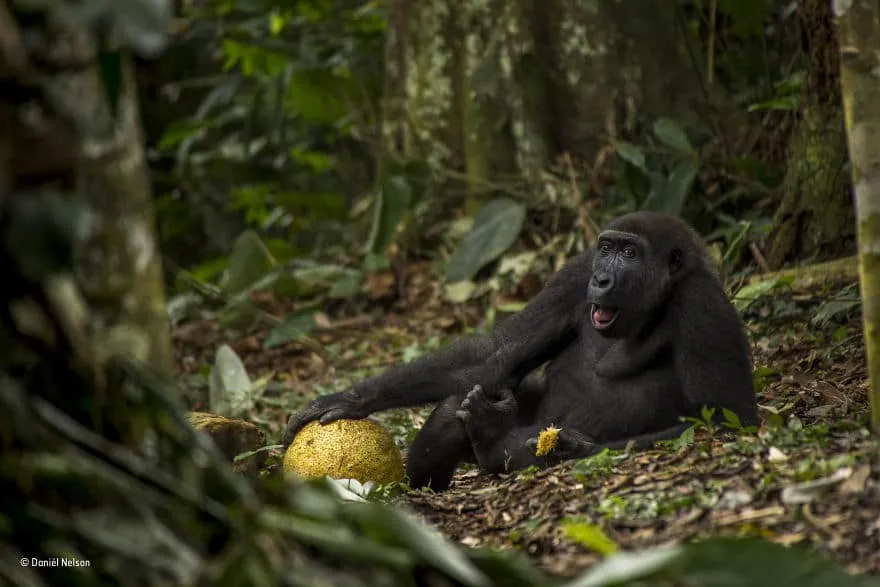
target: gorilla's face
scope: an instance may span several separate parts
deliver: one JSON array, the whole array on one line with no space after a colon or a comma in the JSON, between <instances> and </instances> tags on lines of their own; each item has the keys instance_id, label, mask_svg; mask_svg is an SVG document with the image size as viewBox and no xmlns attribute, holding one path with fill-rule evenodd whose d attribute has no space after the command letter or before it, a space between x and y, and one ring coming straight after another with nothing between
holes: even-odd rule
<instances>
[{"instance_id":1,"label":"gorilla's face","mask_svg":"<svg viewBox=\"0 0 880 587\"><path fill-rule=\"evenodd\" d=\"M587 294L590 305L590 321L593 328L604 336L611 338L623 338L633 335L649 321L652 313L665 297L670 287L670 273L668 263L660 259L647 239L637 234L607 229L600 235L593 261L593 273L590 280Z\"/></svg>"}]
</instances>

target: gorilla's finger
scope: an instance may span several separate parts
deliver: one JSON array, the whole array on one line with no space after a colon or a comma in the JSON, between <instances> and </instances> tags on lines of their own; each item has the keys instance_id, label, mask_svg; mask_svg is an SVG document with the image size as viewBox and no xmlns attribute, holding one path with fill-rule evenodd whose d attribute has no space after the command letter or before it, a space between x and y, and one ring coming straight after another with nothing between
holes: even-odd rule
<instances>
[{"instance_id":1,"label":"gorilla's finger","mask_svg":"<svg viewBox=\"0 0 880 587\"><path fill-rule=\"evenodd\" d=\"M354 419L345 408L334 408L327 412L319 418L320 424L325 425L337 420L344 419Z\"/></svg>"},{"instance_id":2,"label":"gorilla's finger","mask_svg":"<svg viewBox=\"0 0 880 587\"><path fill-rule=\"evenodd\" d=\"M499 403L508 403L515 400L513 392L508 388L502 388L496 392L495 401Z\"/></svg>"},{"instance_id":3,"label":"gorilla's finger","mask_svg":"<svg viewBox=\"0 0 880 587\"><path fill-rule=\"evenodd\" d=\"M496 409L502 410L503 411L516 410L517 404L515 399L512 395L509 397L507 397L499 401L495 402Z\"/></svg>"},{"instance_id":4,"label":"gorilla's finger","mask_svg":"<svg viewBox=\"0 0 880 587\"><path fill-rule=\"evenodd\" d=\"M313 421L318 420L325 424L343 418L357 419L361 417L354 406L351 394L341 393L336 393L317 398L300 411L292 415L288 421L283 437L283 445L287 446L304 426Z\"/></svg>"}]
</instances>

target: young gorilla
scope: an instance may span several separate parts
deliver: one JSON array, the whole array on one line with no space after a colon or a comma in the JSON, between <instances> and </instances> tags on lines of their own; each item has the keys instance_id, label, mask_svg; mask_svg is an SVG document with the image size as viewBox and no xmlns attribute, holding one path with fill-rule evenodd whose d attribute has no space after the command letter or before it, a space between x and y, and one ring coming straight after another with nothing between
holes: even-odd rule
<instances>
[{"instance_id":1,"label":"young gorilla","mask_svg":"<svg viewBox=\"0 0 880 587\"><path fill-rule=\"evenodd\" d=\"M658 440L676 438L686 427L680 417L698 416L703 405L716 408L715 416L722 419L722 407L735 412L744 426L758 424L757 405L752 385L750 352L744 329L709 261L703 241L691 227L672 216L639 211L617 218L600 234L597 247L571 259L521 312L502 322L487 336L461 339L445 349L360 382L348 391L321 397L290 418L283 443L287 446L302 426L315 419L324 424L341 418L358 419L381 410L439 402L407 452L407 474L413 487L447 488L459 462L475 462L487 472L506 472L534 465L545 466L573 458L584 458L604 448L622 449L632 440L641 449ZM550 424L562 429L555 449L545 457L535 457L536 436ZM534 372L547 362L543 377Z\"/></svg>"}]
</instances>

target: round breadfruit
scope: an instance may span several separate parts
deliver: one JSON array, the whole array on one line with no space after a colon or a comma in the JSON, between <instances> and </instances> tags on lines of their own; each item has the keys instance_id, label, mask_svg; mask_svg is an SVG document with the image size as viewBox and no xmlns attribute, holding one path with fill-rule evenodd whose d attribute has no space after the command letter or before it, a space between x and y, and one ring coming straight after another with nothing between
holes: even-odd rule
<instances>
[{"instance_id":1,"label":"round breadfruit","mask_svg":"<svg viewBox=\"0 0 880 587\"><path fill-rule=\"evenodd\" d=\"M285 476L295 475L303 478L312 479L327 476L337 479L355 479L363 483L370 481L385 484L399 481L403 476L403 464L401 454L389 433L377 423L369 420L338 420L325 425L313 421L302 428L286 451L283 466Z\"/></svg>"}]
</instances>

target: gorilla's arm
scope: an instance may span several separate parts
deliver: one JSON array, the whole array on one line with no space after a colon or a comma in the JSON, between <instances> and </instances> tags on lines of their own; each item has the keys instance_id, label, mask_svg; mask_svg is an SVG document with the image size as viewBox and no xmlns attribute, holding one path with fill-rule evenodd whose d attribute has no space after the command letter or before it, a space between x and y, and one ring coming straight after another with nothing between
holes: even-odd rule
<instances>
[{"instance_id":1,"label":"gorilla's arm","mask_svg":"<svg viewBox=\"0 0 880 587\"><path fill-rule=\"evenodd\" d=\"M592 252L588 251L570 260L523 310L503 321L489 335L462 339L445 349L430 354L410 363L395 366L378 375L357 383L350 390L317 398L304 409L290 418L282 441L287 446L302 426L315 419L325 424L338 419L359 419L381 410L422 405L443 400L451 396L464 395L477 383L488 389L513 388L528 374L551 358L577 337L579 324L586 310L585 296L591 273Z\"/></svg>"},{"instance_id":2,"label":"gorilla's arm","mask_svg":"<svg viewBox=\"0 0 880 587\"><path fill-rule=\"evenodd\" d=\"M723 421L723 408L736 412L743 426L756 425L758 420L752 377L750 347L742 324L720 285L712 275L697 273L684 280L676 290L670 309L675 331L673 340L675 367L682 389L682 393L694 416L698 416L703 405L716 409L714 417L718 422Z\"/></svg>"}]
</instances>

